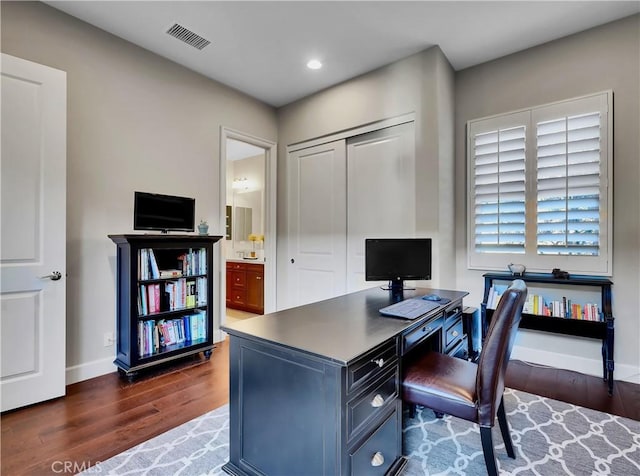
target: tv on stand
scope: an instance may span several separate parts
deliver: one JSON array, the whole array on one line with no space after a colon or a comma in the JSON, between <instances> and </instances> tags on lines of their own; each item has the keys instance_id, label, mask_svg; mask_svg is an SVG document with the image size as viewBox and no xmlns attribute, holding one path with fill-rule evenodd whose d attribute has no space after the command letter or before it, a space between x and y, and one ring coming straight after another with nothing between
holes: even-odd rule
<instances>
[{"instance_id":1,"label":"tv on stand","mask_svg":"<svg viewBox=\"0 0 640 476\"><path fill-rule=\"evenodd\" d=\"M134 222L133 226L134 230L151 230L160 231L166 233L173 231L193 232L195 228L195 199L193 198L136 191L134 194Z\"/></svg>"}]
</instances>

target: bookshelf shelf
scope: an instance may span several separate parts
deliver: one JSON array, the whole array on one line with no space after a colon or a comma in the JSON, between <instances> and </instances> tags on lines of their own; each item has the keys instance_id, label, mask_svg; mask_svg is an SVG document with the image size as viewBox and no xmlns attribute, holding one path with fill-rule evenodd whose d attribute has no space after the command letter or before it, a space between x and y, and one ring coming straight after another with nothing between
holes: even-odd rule
<instances>
[{"instance_id":1,"label":"bookshelf shelf","mask_svg":"<svg viewBox=\"0 0 640 476\"><path fill-rule=\"evenodd\" d=\"M545 273L527 273L519 278L508 273L484 273L484 294L481 310L483 340L489 327L495 308L493 294L502 287L506 288L513 279L521 279L527 283L530 295L541 296L536 309L551 309L553 302L560 303L555 316L530 312L533 305L530 301L523 312L520 328L559 334L598 339L602 341L603 379L607 382L610 396L613 390L614 352L614 319L611 306L612 294L611 288L613 283L607 278L597 276L571 275L569 279L559 279ZM571 313L571 303L579 305L581 311Z\"/></svg>"},{"instance_id":2,"label":"bookshelf shelf","mask_svg":"<svg viewBox=\"0 0 640 476\"><path fill-rule=\"evenodd\" d=\"M132 234L128 235L108 235L117 247L117 289L116 364L120 373L131 379L140 371L168 361L201 352L208 358L213 348L213 246L222 236L196 235L171 235Z\"/></svg>"}]
</instances>

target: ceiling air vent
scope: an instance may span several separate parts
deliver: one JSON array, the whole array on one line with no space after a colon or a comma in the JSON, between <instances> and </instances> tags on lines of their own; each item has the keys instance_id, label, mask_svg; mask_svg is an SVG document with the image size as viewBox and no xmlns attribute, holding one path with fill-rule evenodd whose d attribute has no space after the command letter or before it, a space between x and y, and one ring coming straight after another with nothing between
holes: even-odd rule
<instances>
[{"instance_id":1,"label":"ceiling air vent","mask_svg":"<svg viewBox=\"0 0 640 476\"><path fill-rule=\"evenodd\" d=\"M179 24L176 23L167 30L167 34L171 35L179 40L192 46L200 50L210 44L210 41L204 38Z\"/></svg>"}]
</instances>

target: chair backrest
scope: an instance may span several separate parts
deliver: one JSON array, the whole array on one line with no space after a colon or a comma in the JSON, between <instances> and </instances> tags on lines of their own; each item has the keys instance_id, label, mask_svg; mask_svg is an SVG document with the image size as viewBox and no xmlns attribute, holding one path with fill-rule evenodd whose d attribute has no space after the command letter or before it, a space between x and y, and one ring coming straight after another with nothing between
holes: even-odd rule
<instances>
[{"instance_id":1,"label":"chair backrest","mask_svg":"<svg viewBox=\"0 0 640 476\"><path fill-rule=\"evenodd\" d=\"M521 280L514 280L503 294L493 315L490 327L482 347L478 368L476 387L478 402L478 423L482 426L493 426L498 408L504 391L504 382L506 371L521 318L523 306L526 300L527 292L526 284Z\"/></svg>"}]
</instances>

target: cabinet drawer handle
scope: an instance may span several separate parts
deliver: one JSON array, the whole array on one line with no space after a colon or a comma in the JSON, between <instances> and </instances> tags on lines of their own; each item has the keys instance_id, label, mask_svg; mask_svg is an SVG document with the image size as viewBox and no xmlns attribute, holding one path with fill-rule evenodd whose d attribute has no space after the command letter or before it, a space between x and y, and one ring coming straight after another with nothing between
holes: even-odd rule
<instances>
[{"instance_id":1,"label":"cabinet drawer handle","mask_svg":"<svg viewBox=\"0 0 640 476\"><path fill-rule=\"evenodd\" d=\"M261 280L263 278L261 276L257 276L256 278L257 280Z\"/></svg>"},{"instance_id":2,"label":"cabinet drawer handle","mask_svg":"<svg viewBox=\"0 0 640 476\"><path fill-rule=\"evenodd\" d=\"M376 394L372 400L371 402L371 406L374 408L378 408L381 407L384 403L384 399L380 394Z\"/></svg>"},{"instance_id":3,"label":"cabinet drawer handle","mask_svg":"<svg viewBox=\"0 0 640 476\"><path fill-rule=\"evenodd\" d=\"M375 467L381 466L384 462L384 457L381 452L376 452L373 456L371 463L372 466Z\"/></svg>"},{"instance_id":4,"label":"cabinet drawer handle","mask_svg":"<svg viewBox=\"0 0 640 476\"><path fill-rule=\"evenodd\" d=\"M383 358L382 358L375 360L375 359L370 362L372 362L379 366L379 367L383 367L385 362Z\"/></svg>"},{"instance_id":5,"label":"cabinet drawer handle","mask_svg":"<svg viewBox=\"0 0 640 476\"><path fill-rule=\"evenodd\" d=\"M459 334L457 330L455 330L452 332L452 336L454 337L457 337Z\"/></svg>"}]
</instances>

